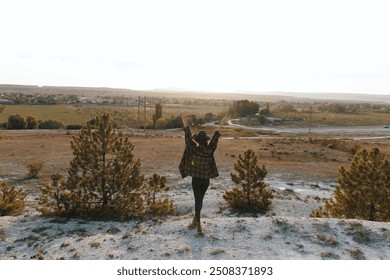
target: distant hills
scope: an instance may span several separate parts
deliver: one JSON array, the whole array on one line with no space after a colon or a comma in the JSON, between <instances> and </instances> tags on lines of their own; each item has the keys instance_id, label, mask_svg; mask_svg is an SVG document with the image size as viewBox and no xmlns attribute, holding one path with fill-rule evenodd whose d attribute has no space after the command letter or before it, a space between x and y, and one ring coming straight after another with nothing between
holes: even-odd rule
<instances>
[{"instance_id":1,"label":"distant hills","mask_svg":"<svg viewBox=\"0 0 390 280\"><path fill-rule=\"evenodd\" d=\"M96 96L111 95L116 96L120 95L137 96L174 97L181 98L222 99L245 99L263 101L303 101L312 102L316 101L345 102L362 102L385 103L390 103L390 95L343 93L294 92L250 92L246 91L228 92L210 92L196 91L177 89L164 89L142 90L136 90L115 88L97 87L78 87L56 86L19 85L4 84L0 84L0 94L18 93L25 94L69 94L89 96Z\"/></svg>"}]
</instances>

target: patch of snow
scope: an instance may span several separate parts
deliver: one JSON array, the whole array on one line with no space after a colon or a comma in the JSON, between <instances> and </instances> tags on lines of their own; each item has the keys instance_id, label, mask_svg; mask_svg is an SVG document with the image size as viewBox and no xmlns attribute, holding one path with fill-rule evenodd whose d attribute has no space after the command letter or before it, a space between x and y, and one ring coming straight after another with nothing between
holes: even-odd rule
<instances>
[{"instance_id":1,"label":"patch of snow","mask_svg":"<svg viewBox=\"0 0 390 280\"><path fill-rule=\"evenodd\" d=\"M334 259L359 259L386 260L390 259L390 223L385 223L355 220L309 218L310 211L323 204L323 198L328 198L333 194L334 182L307 182L293 181L285 182L276 178L267 179L267 184L274 192L273 206L267 214L240 213L229 208L223 197L224 192L234 186L227 172L221 172L221 177L211 181L210 187L205 196L202 213L202 223L205 233L204 237L197 236L195 231L188 228L193 216L193 196L190 178L182 179L175 175L168 176L170 188L169 193L177 210L176 215L160 219L156 218L148 221L134 220L124 222L102 221L88 221L76 219L48 218L41 217L35 209L29 207L22 215L14 217L8 216L0 217L0 259L48 259L52 260L63 259L104 260L112 259L125 260L233 260L240 259L244 260L267 259L281 260ZM25 189L29 186L17 186Z\"/></svg>"}]
</instances>

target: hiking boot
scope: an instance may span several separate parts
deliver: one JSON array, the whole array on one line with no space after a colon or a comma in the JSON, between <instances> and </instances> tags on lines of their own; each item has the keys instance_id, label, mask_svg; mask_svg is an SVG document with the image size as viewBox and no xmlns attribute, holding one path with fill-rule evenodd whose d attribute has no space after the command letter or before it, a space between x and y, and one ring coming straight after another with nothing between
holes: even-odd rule
<instances>
[{"instance_id":1,"label":"hiking boot","mask_svg":"<svg viewBox=\"0 0 390 280\"><path fill-rule=\"evenodd\" d=\"M201 223L200 222L196 222L197 234L199 236L204 236L204 234L202 230Z\"/></svg>"},{"instance_id":2,"label":"hiking boot","mask_svg":"<svg viewBox=\"0 0 390 280\"><path fill-rule=\"evenodd\" d=\"M189 230L190 229L194 229L196 226L196 221L195 217L194 217L191 223L191 224L188 225Z\"/></svg>"}]
</instances>

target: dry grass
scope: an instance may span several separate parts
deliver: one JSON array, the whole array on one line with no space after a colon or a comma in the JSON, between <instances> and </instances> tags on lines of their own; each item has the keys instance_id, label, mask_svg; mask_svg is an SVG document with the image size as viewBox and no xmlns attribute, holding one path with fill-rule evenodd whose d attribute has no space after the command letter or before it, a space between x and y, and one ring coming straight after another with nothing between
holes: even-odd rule
<instances>
[{"instance_id":1,"label":"dry grass","mask_svg":"<svg viewBox=\"0 0 390 280\"><path fill-rule=\"evenodd\" d=\"M322 252L321 254L321 258L325 260L336 260L340 259L340 256L332 252Z\"/></svg>"},{"instance_id":2,"label":"dry grass","mask_svg":"<svg viewBox=\"0 0 390 280\"><path fill-rule=\"evenodd\" d=\"M82 111L78 108L72 105L8 105L0 116L0 122L6 122L9 115L15 114L19 114L25 116L35 116L39 120L58 120L66 124L84 124L90 117L90 113Z\"/></svg>"},{"instance_id":3,"label":"dry grass","mask_svg":"<svg viewBox=\"0 0 390 280\"><path fill-rule=\"evenodd\" d=\"M90 247L94 248L98 248L102 245L98 242L92 242L88 245L90 245Z\"/></svg>"},{"instance_id":4,"label":"dry grass","mask_svg":"<svg viewBox=\"0 0 390 280\"><path fill-rule=\"evenodd\" d=\"M221 248L213 248L215 249L211 249L209 253L211 256L214 256L225 253L225 250Z\"/></svg>"},{"instance_id":5,"label":"dry grass","mask_svg":"<svg viewBox=\"0 0 390 280\"><path fill-rule=\"evenodd\" d=\"M216 160L219 170L227 172L232 171L238 155L249 149L254 150L259 159L259 163L267 167L269 177L282 174L286 180L294 179L305 180L335 179L338 175L338 170L341 165L347 165L351 157L351 150L357 145L364 147L373 144L326 138L291 135L281 136L262 131L225 128L221 132L224 137L251 137L265 134L270 135L265 138L253 140L237 139L231 140L221 139L216 154ZM28 171L25 163L44 162L46 166L39 172L40 182L31 182L32 188L38 188L41 182L48 181L53 173L60 173L66 176L72 154L70 147L70 141L78 132L53 131L49 132L40 130L28 131L12 131L0 130L0 155L0 178L6 180L26 180L25 175ZM141 159L143 173L147 175L156 172L163 174L177 169L184 147L182 131L147 131L147 136L132 136L131 141L135 146L134 154ZM93 106L77 107L64 105L52 106L16 106L8 106L0 116L2 121L9 114L22 110L24 115L32 114L41 119L57 119L62 121L66 124L84 122L92 117L97 111L110 110L114 118L130 123L129 119L133 119L135 112L133 107L107 106ZM163 114L176 115L182 112L195 112L200 115L206 112L216 112L223 109L223 106L206 105L176 105L163 105ZM122 138L128 134L130 130L120 130ZM383 143L384 152L390 152L389 146ZM211 134L215 128L206 127L207 132ZM151 107L148 113L149 117L155 110Z\"/></svg>"},{"instance_id":6,"label":"dry grass","mask_svg":"<svg viewBox=\"0 0 390 280\"><path fill-rule=\"evenodd\" d=\"M348 250L348 252L352 259L357 260L364 260L366 259L364 253L364 252L357 248L356 249L352 249Z\"/></svg>"},{"instance_id":7,"label":"dry grass","mask_svg":"<svg viewBox=\"0 0 390 280\"><path fill-rule=\"evenodd\" d=\"M266 166L270 176L282 174L286 180L295 179L301 180L305 179L316 180L337 178L339 166L348 164L352 153L343 150L324 147L324 142L319 138L312 138L311 143L309 137L283 136L276 135L260 139L221 139L215 155L217 164L220 171L231 172L238 155L249 149L254 150L259 160L259 164ZM73 157L70 142L78 132L72 132L70 136L64 131L44 131L40 130L28 131L13 131L1 130L0 135L1 139L0 152L1 156L0 161L0 177L4 180L24 180L28 172L25 163L40 161L46 163L39 175L41 181L48 181L53 173L60 173L66 176L70 161ZM130 140L135 146L134 152L135 156L141 159L143 173L147 175L157 172L162 174L176 170L182 155L184 146L182 131L150 131L148 136L132 136ZM390 148L385 142L389 140L384 139L377 141L384 152L390 153ZM223 128L222 132L223 138L237 132ZM359 141L359 145L366 148L373 147L372 143ZM345 141L345 146L350 147L356 144L351 140ZM128 135L128 131L123 131L123 135Z\"/></svg>"},{"instance_id":8,"label":"dry grass","mask_svg":"<svg viewBox=\"0 0 390 280\"><path fill-rule=\"evenodd\" d=\"M388 124L390 116L388 113L366 112L362 112L357 114L337 113L315 112L312 116L312 127L321 126L375 126ZM287 118L302 119L302 122L296 122L293 124L297 126L308 127L309 125L309 117L308 113L304 112L299 112L289 113L277 112L279 117Z\"/></svg>"},{"instance_id":9,"label":"dry grass","mask_svg":"<svg viewBox=\"0 0 390 280\"><path fill-rule=\"evenodd\" d=\"M120 127L137 127L138 109L136 106L113 105L85 105L81 106L67 105L8 105L0 115L0 123L7 121L9 115L18 114L25 116L34 116L39 120L45 121L48 120L56 120L60 121L66 125L81 125L92 119L97 114L101 114L104 112L110 112L111 120ZM216 115L228 108L226 106L218 103L209 102L200 104L163 104L163 118L169 118L178 116L182 113L186 113L187 115L194 114L199 118L203 118L206 113L212 113ZM155 112L155 104L148 104L146 108L146 124L152 124L152 117ZM143 126L144 118L144 113L142 107L141 118L141 123Z\"/></svg>"},{"instance_id":10,"label":"dry grass","mask_svg":"<svg viewBox=\"0 0 390 280\"><path fill-rule=\"evenodd\" d=\"M334 236L329 236L322 234L318 234L317 237L320 243L321 244L327 246L336 246L340 244Z\"/></svg>"},{"instance_id":11,"label":"dry grass","mask_svg":"<svg viewBox=\"0 0 390 280\"><path fill-rule=\"evenodd\" d=\"M6 233L4 229L0 228L0 241L5 241L6 239Z\"/></svg>"}]
</instances>

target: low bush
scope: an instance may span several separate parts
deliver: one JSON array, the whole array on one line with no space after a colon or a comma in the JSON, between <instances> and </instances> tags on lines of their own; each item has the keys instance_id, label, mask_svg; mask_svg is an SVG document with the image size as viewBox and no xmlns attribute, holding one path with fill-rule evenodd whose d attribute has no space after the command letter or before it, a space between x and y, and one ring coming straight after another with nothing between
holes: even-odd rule
<instances>
[{"instance_id":1,"label":"low bush","mask_svg":"<svg viewBox=\"0 0 390 280\"><path fill-rule=\"evenodd\" d=\"M175 211L172 200L168 198L159 198L157 195L163 191L168 191L170 188L166 184L166 177L158 174L153 174L149 179L144 185L145 193L145 201L146 203L145 214L153 216L162 216L171 214Z\"/></svg>"},{"instance_id":2,"label":"low bush","mask_svg":"<svg viewBox=\"0 0 390 280\"><path fill-rule=\"evenodd\" d=\"M8 184L4 182L3 181L0 185L0 216L13 215L17 215L23 212L23 211L25 207L25 201L24 201L26 194L16 189L15 186L8 186Z\"/></svg>"},{"instance_id":3,"label":"low bush","mask_svg":"<svg viewBox=\"0 0 390 280\"><path fill-rule=\"evenodd\" d=\"M26 128L29 129L37 129L39 124L37 119L33 116L28 116L26 120Z\"/></svg>"},{"instance_id":4,"label":"low bush","mask_svg":"<svg viewBox=\"0 0 390 280\"><path fill-rule=\"evenodd\" d=\"M44 121L39 124L39 128L42 129L64 129L65 127L65 126L61 121L53 120L46 120L48 121Z\"/></svg>"},{"instance_id":5,"label":"low bush","mask_svg":"<svg viewBox=\"0 0 390 280\"><path fill-rule=\"evenodd\" d=\"M34 163L29 163L25 166L28 168L29 172L28 174L29 178L38 178L38 176L43 167L43 162L32 162Z\"/></svg>"},{"instance_id":6,"label":"low bush","mask_svg":"<svg viewBox=\"0 0 390 280\"><path fill-rule=\"evenodd\" d=\"M79 130L83 127L80 125L67 125L66 128L68 130Z\"/></svg>"},{"instance_id":7,"label":"low bush","mask_svg":"<svg viewBox=\"0 0 390 280\"><path fill-rule=\"evenodd\" d=\"M17 115L9 115L7 125L7 129L24 129L27 127L27 123L25 118L19 114L15 114Z\"/></svg>"}]
</instances>

